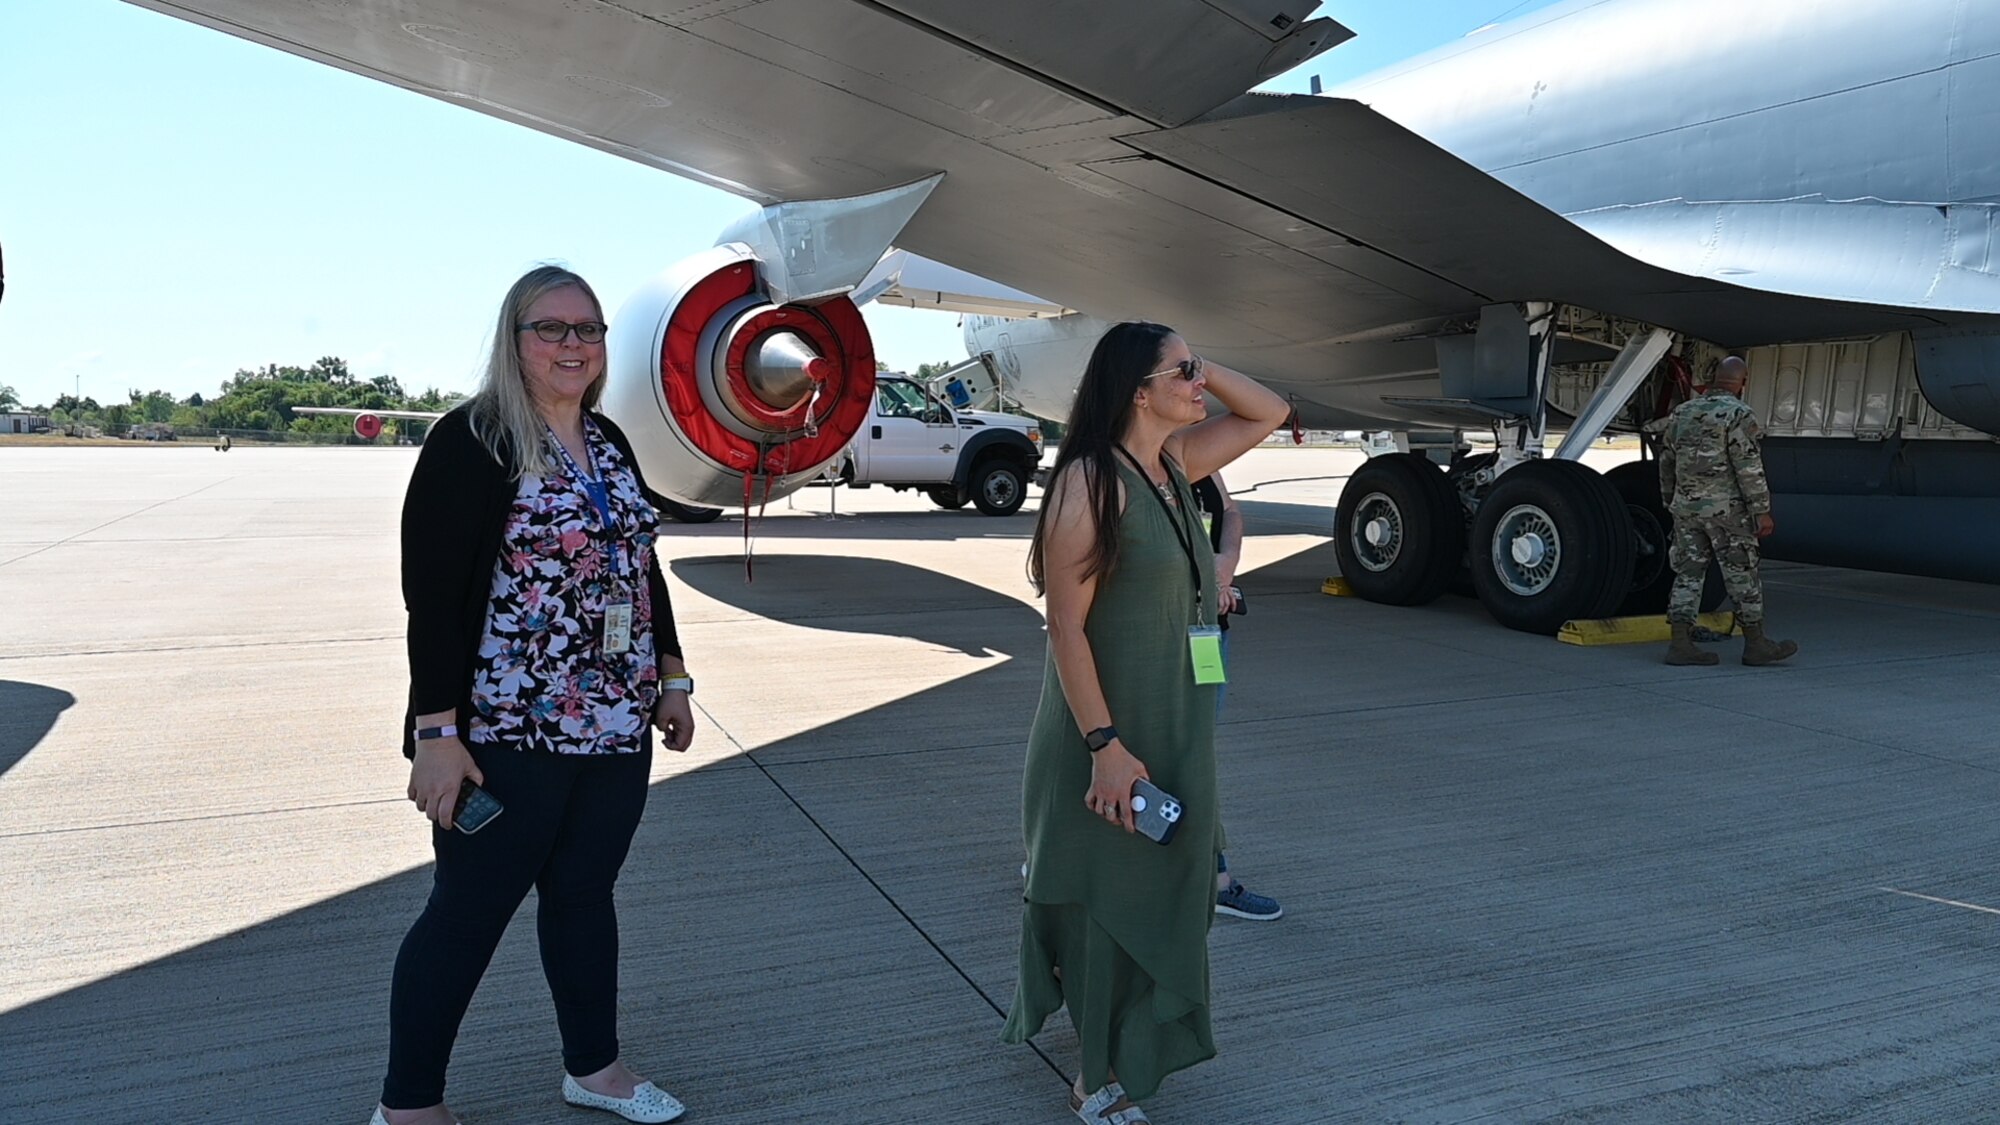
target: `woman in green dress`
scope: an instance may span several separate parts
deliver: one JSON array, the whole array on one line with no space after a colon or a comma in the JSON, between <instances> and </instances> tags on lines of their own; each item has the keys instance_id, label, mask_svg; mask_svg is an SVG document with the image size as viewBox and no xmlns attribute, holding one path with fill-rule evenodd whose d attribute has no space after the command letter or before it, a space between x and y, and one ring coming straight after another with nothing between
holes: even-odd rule
<instances>
[{"instance_id":1,"label":"woman in green dress","mask_svg":"<svg viewBox=\"0 0 2000 1125\"><path fill-rule=\"evenodd\" d=\"M1030 577L1047 599L1048 657L1041 703L1033 722L1024 777L1023 818L1029 860L1016 997L1002 1037L1024 1043L1059 1008L1067 1007L1081 1044L1081 1071L1070 1095L1071 1108L1089 1125L1137 1125L1148 1120L1131 1099L1149 1097L1165 1075L1212 1057L1207 946L1221 836L1214 752L1215 677L1195 667L1218 604L1211 550L1189 482L1217 471L1266 438L1290 413L1285 400L1241 374L1201 361L1170 328L1145 322L1114 325L1097 344L1081 381L1030 551ZM1133 788L1142 778L1180 799L1184 812L1166 847L1134 831ZM1207 419L1204 389L1230 410Z\"/></svg>"}]
</instances>

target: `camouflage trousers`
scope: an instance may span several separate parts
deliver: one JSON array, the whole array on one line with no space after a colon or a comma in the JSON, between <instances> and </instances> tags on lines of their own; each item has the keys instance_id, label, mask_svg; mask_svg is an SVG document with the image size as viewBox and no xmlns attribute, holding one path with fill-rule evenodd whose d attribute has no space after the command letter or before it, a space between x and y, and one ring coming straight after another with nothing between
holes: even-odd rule
<instances>
[{"instance_id":1,"label":"camouflage trousers","mask_svg":"<svg viewBox=\"0 0 2000 1125\"><path fill-rule=\"evenodd\" d=\"M1692 624L1697 616L1711 558L1717 562L1740 623L1755 624L1763 621L1764 607L1759 568L1759 543L1748 523L1733 519L1704 519L1675 515L1669 561L1675 576L1666 616L1670 622Z\"/></svg>"}]
</instances>

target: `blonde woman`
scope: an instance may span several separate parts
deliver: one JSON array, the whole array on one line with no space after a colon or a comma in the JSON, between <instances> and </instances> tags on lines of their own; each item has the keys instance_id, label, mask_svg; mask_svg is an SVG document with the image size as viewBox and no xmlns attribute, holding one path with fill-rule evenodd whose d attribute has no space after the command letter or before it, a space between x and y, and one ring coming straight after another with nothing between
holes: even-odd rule
<instances>
[{"instance_id":1,"label":"blonde woman","mask_svg":"<svg viewBox=\"0 0 2000 1125\"><path fill-rule=\"evenodd\" d=\"M433 824L434 887L396 960L390 1003L390 1062L374 1125L453 1125L444 1100L445 1073L460 1021L510 918L533 886L538 892L537 934L562 1038L564 1100L640 1122L667 1122L683 1114L681 1104L623 1063L616 1028L618 934L612 890L646 803L654 727L672 751L686 750L692 738L689 678L653 542L658 521L625 435L595 411L605 376L605 326L600 304L581 276L542 266L516 281L502 305L483 385L474 397L433 425L411 479L402 516L402 585L407 610L411 690L403 746L413 765L407 795ZM470 780L504 807L474 834L454 830L462 784Z\"/></svg>"}]
</instances>

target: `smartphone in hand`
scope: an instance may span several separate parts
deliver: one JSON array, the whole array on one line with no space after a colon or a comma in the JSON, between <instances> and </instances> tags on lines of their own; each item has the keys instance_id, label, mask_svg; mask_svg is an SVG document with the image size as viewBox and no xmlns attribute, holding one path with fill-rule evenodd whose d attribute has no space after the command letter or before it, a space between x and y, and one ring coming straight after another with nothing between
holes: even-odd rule
<instances>
[{"instance_id":1,"label":"smartphone in hand","mask_svg":"<svg viewBox=\"0 0 2000 1125\"><path fill-rule=\"evenodd\" d=\"M453 828L468 835L477 832L501 813L504 807L500 802L478 786L468 777L463 780L459 793L456 809L453 815Z\"/></svg>"},{"instance_id":2,"label":"smartphone in hand","mask_svg":"<svg viewBox=\"0 0 2000 1125\"><path fill-rule=\"evenodd\" d=\"M1170 843L1184 811L1179 799L1152 784L1149 780L1142 778L1135 782L1130 806L1134 815L1134 826L1138 832L1163 845Z\"/></svg>"}]
</instances>

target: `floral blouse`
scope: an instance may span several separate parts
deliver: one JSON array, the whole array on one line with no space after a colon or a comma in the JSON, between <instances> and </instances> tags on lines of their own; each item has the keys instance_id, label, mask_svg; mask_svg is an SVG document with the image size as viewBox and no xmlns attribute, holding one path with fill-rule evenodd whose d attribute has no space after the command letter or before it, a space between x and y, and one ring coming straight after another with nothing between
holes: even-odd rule
<instances>
[{"instance_id":1,"label":"floral blouse","mask_svg":"<svg viewBox=\"0 0 2000 1125\"><path fill-rule=\"evenodd\" d=\"M553 434L546 437L553 470L546 476L522 475L492 579L487 618L474 672L469 739L481 744L512 743L521 748L584 755L638 752L660 691L647 573L653 557L658 515L614 444L585 416L585 433L591 460L580 468L601 474L608 493L610 520L607 524ZM631 644L626 653L603 652L605 606L623 596L633 604Z\"/></svg>"}]
</instances>

